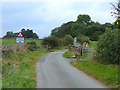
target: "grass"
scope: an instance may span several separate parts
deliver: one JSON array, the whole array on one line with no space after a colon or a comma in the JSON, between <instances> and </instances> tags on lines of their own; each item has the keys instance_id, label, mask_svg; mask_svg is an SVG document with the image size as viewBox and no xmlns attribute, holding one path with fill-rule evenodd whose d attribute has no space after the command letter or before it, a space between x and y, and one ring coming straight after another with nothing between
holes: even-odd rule
<instances>
[{"instance_id":1,"label":"grass","mask_svg":"<svg viewBox=\"0 0 120 90\"><path fill-rule=\"evenodd\" d=\"M71 56L75 55L75 53L71 51L68 51L64 53L63 56L63 57L68 58L74 58ZM80 59L89 59L92 55L92 51L88 51L90 52L87 54L83 54L81 57L80 55ZM89 49L90 48L96 48L97 44L97 42L95 41L90 41ZM79 43L80 43L80 42L79 41Z\"/></svg>"},{"instance_id":2,"label":"grass","mask_svg":"<svg viewBox=\"0 0 120 90\"><path fill-rule=\"evenodd\" d=\"M92 76L96 79L100 81L106 85L110 86L111 87L116 87L116 86L118 83L118 77L119 79L118 74L118 70L116 66L112 65L107 65L99 64L95 62L93 62L86 60L88 61L83 61L85 62L81 61L71 62L72 65L80 70L82 70L86 73Z\"/></svg>"},{"instance_id":3,"label":"grass","mask_svg":"<svg viewBox=\"0 0 120 90\"><path fill-rule=\"evenodd\" d=\"M14 54L9 54L4 56L3 54L2 59L3 59L2 62L2 76L3 74L2 81L2 88L36 88L36 78L35 65L38 59L38 57L39 57L44 54L49 53L45 50L47 50L46 47L42 47L42 45L41 48L36 50L37 51L22 53L23 52ZM16 44L16 40L14 39L2 39L4 45L15 44ZM67 46L61 46L54 49L49 50L51 51L59 51L57 50L67 49ZM25 40L25 42L29 42L33 41L36 42L37 45L41 45L42 42L42 40Z\"/></svg>"},{"instance_id":4,"label":"grass","mask_svg":"<svg viewBox=\"0 0 120 90\"><path fill-rule=\"evenodd\" d=\"M15 44L16 44L16 39L2 39L4 45ZM28 39L25 39L25 42L32 42L32 41L36 42L37 45L40 45L42 42L42 40L36 40L32 39L34 40L30 39L32 40Z\"/></svg>"},{"instance_id":5,"label":"grass","mask_svg":"<svg viewBox=\"0 0 120 90\"><path fill-rule=\"evenodd\" d=\"M2 65L2 75L3 73L2 81L3 85L1 86L4 88L36 88L36 78L35 65L38 59L38 57L46 53L47 52L41 52L41 53L38 51L33 51L35 52L20 53L14 54L10 54L6 56L3 56Z\"/></svg>"},{"instance_id":6,"label":"grass","mask_svg":"<svg viewBox=\"0 0 120 90\"><path fill-rule=\"evenodd\" d=\"M97 46L97 41L90 41L89 49L90 48L96 48Z\"/></svg>"},{"instance_id":7,"label":"grass","mask_svg":"<svg viewBox=\"0 0 120 90\"><path fill-rule=\"evenodd\" d=\"M63 55L64 58L72 58L70 59L75 58L77 57L71 57L75 55L76 54L72 51L66 51ZM90 57L88 57L90 54L86 55L84 55L80 56L80 59L88 59Z\"/></svg>"},{"instance_id":8,"label":"grass","mask_svg":"<svg viewBox=\"0 0 120 90\"><path fill-rule=\"evenodd\" d=\"M36 88L36 78L35 65L38 59L38 57L39 57L44 54L49 53L45 50L47 50L46 47L41 47L39 51L39 49L35 50L37 51L22 53L23 52L14 54L9 54L4 56L3 54L2 59L3 57L2 66L3 69L2 70L3 77L2 78L2 84L3 82L2 88ZM14 44L16 43L14 39L5 39L3 40L4 44L8 45L9 44ZM61 46L54 49L51 49L51 51L55 51L60 50L67 48L66 46L62 46L61 48ZM38 45L41 44L42 40L26 40L26 42L28 42L35 41Z\"/></svg>"},{"instance_id":9,"label":"grass","mask_svg":"<svg viewBox=\"0 0 120 90\"><path fill-rule=\"evenodd\" d=\"M68 51L64 53L63 56L63 57L68 58L74 58L71 56L74 56L74 52L70 51Z\"/></svg>"},{"instance_id":10,"label":"grass","mask_svg":"<svg viewBox=\"0 0 120 90\"><path fill-rule=\"evenodd\" d=\"M113 65L107 65L101 64L97 62L96 62L93 60L91 60L95 58L92 58L92 51L89 51L90 54L86 55L88 54L84 54L83 56L80 56L80 59L86 59L86 61L81 61L71 62L72 65L80 70L84 71L84 72L98 80L101 81L101 82L109 87L118 87L116 86L118 83L118 70L117 66ZM74 53L75 52L69 51L68 51L64 53L63 56L63 57L67 58L71 58L72 55L73 57ZM97 46L97 42L95 41L90 41L89 49L90 48L96 48Z\"/></svg>"}]
</instances>

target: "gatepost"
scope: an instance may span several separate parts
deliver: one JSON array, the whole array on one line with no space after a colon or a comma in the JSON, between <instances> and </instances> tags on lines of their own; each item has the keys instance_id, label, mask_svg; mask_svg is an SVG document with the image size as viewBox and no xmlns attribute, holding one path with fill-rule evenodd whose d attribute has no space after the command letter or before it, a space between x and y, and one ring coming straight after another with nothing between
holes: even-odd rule
<instances>
[{"instance_id":1,"label":"gatepost","mask_svg":"<svg viewBox=\"0 0 120 90\"><path fill-rule=\"evenodd\" d=\"M76 61L79 61L80 60L80 56L82 56L82 46L79 46L77 49L77 54Z\"/></svg>"}]
</instances>

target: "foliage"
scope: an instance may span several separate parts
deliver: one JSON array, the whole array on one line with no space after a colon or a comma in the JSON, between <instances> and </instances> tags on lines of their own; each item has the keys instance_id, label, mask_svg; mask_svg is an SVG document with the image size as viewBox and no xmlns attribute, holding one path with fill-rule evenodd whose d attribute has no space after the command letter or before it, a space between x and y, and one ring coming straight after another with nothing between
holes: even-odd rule
<instances>
[{"instance_id":1,"label":"foliage","mask_svg":"<svg viewBox=\"0 0 120 90\"><path fill-rule=\"evenodd\" d=\"M35 51L33 50L37 49L37 46L35 42L29 42L27 43L28 49L31 51Z\"/></svg>"},{"instance_id":2,"label":"foliage","mask_svg":"<svg viewBox=\"0 0 120 90\"><path fill-rule=\"evenodd\" d=\"M63 38L58 38L59 40L59 46L66 46L67 44L66 45L66 40Z\"/></svg>"},{"instance_id":3,"label":"foliage","mask_svg":"<svg viewBox=\"0 0 120 90\"><path fill-rule=\"evenodd\" d=\"M114 17L116 18L118 19L113 23L120 29L120 15L119 17L120 9L120 0L117 0L119 1L115 4L111 3L112 7L113 5L113 10L115 11L111 12L112 16L116 16Z\"/></svg>"},{"instance_id":4,"label":"foliage","mask_svg":"<svg viewBox=\"0 0 120 90\"><path fill-rule=\"evenodd\" d=\"M111 64L109 63L114 64L118 64L118 57L120 54L119 47L120 49L120 39L119 34L120 36L120 31L118 30L107 29L105 33L101 36L97 44L97 48L96 52L97 50L97 55L100 59L102 63L104 63Z\"/></svg>"},{"instance_id":5,"label":"foliage","mask_svg":"<svg viewBox=\"0 0 120 90\"><path fill-rule=\"evenodd\" d=\"M107 23L103 24L103 27L107 28L105 27L110 28L114 29L116 27L112 24L110 23Z\"/></svg>"},{"instance_id":6,"label":"foliage","mask_svg":"<svg viewBox=\"0 0 120 90\"><path fill-rule=\"evenodd\" d=\"M28 30L22 29L21 32L23 34L24 38L31 38L38 39L38 35L35 33L33 33L33 30L26 29Z\"/></svg>"},{"instance_id":7,"label":"foliage","mask_svg":"<svg viewBox=\"0 0 120 90\"><path fill-rule=\"evenodd\" d=\"M73 24L70 30L72 36L74 37L78 36L78 35L83 33L84 29L86 26L84 23L77 23L77 22Z\"/></svg>"},{"instance_id":8,"label":"foliage","mask_svg":"<svg viewBox=\"0 0 120 90\"><path fill-rule=\"evenodd\" d=\"M62 25L61 26L61 27L56 28L51 31L51 35L56 37L63 38L66 34L70 34L70 30L72 26L72 24L75 22L70 21L72 22L65 23Z\"/></svg>"},{"instance_id":9,"label":"foliage","mask_svg":"<svg viewBox=\"0 0 120 90\"><path fill-rule=\"evenodd\" d=\"M83 36L85 35L80 34L77 38L78 41L82 43L86 42L89 43L89 37L87 36Z\"/></svg>"},{"instance_id":10,"label":"foliage","mask_svg":"<svg viewBox=\"0 0 120 90\"><path fill-rule=\"evenodd\" d=\"M12 32L13 31L8 31L4 37L5 38L11 38L16 36L17 35Z\"/></svg>"},{"instance_id":11,"label":"foliage","mask_svg":"<svg viewBox=\"0 0 120 90\"><path fill-rule=\"evenodd\" d=\"M24 38L28 38L37 39L39 38L37 34L32 32L34 31L32 30L26 29L28 30L22 29L21 32L23 34ZM8 31L4 37L2 38L16 38L18 34L19 33L13 33L12 31Z\"/></svg>"},{"instance_id":12,"label":"foliage","mask_svg":"<svg viewBox=\"0 0 120 90\"><path fill-rule=\"evenodd\" d=\"M60 46L59 45L59 39L55 37L51 36L50 36L48 37L47 37L43 39L43 43L41 44L46 45L48 45L52 48Z\"/></svg>"},{"instance_id":13,"label":"foliage","mask_svg":"<svg viewBox=\"0 0 120 90\"><path fill-rule=\"evenodd\" d=\"M84 35L89 36L91 40L98 40L99 35L103 34L105 31L105 27L101 25L90 25L86 27L84 31Z\"/></svg>"},{"instance_id":14,"label":"foliage","mask_svg":"<svg viewBox=\"0 0 120 90\"><path fill-rule=\"evenodd\" d=\"M45 45L49 45L51 48L55 48L61 46L65 46L69 44L72 44L73 43L73 39L71 35L67 35L63 38L59 38L52 36L47 37L43 39L43 43L41 44Z\"/></svg>"},{"instance_id":15,"label":"foliage","mask_svg":"<svg viewBox=\"0 0 120 90\"><path fill-rule=\"evenodd\" d=\"M91 17L90 16L85 14L83 15L80 14L77 18L77 23L80 23L88 25L91 23Z\"/></svg>"},{"instance_id":16,"label":"foliage","mask_svg":"<svg viewBox=\"0 0 120 90\"><path fill-rule=\"evenodd\" d=\"M91 39L90 40L96 41L98 40L100 35L101 35L105 32L105 28L108 28L106 27L114 29L115 28L113 24L109 23L101 24L98 22L96 22L92 21L90 16L85 14L82 15L81 13L79 16L78 14L77 20L73 22L74 21L71 21L67 23L65 23L59 27L56 28L52 30L51 35L59 38L65 38L63 37L67 34L70 34L73 38L79 36L81 34L85 35L83 36L87 36Z\"/></svg>"},{"instance_id":17,"label":"foliage","mask_svg":"<svg viewBox=\"0 0 120 90\"><path fill-rule=\"evenodd\" d=\"M66 42L66 45L73 44L73 40L74 41L72 36L68 34L66 34L64 38Z\"/></svg>"}]
</instances>

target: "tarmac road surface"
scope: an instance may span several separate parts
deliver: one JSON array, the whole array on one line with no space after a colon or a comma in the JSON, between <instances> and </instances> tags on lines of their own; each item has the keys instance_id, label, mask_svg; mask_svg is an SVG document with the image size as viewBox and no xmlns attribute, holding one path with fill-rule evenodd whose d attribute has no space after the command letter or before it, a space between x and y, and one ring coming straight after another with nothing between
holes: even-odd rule
<instances>
[{"instance_id":1,"label":"tarmac road surface","mask_svg":"<svg viewBox=\"0 0 120 90\"><path fill-rule=\"evenodd\" d=\"M36 65L37 79L37 88L106 88L106 87L96 80L92 78L83 72L70 65L69 61L62 57L62 54L67 50L59 50L61 51L52 52L47 54L40 57Z\"/></svg>"}]
</instances>

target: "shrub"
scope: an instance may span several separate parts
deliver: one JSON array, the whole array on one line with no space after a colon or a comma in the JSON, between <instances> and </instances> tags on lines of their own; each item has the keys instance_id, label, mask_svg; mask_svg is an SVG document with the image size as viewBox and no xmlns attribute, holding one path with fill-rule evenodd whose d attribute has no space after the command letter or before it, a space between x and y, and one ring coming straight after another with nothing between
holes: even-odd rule
<instances>
[{"instance_id":1,"label":"shrub","mask_svg":"<svg viewBox=\"0 0 120 90\"><path fill-rule=\"evenodd\" d=\"M77 37L77 41L81 42L82 43L86 42L89 43L89 39L90 40L88 36L85 36L81 34Z\"/></svg>"},{"instance_id":2,"label":"shrub","mask_svg":"<svg viewBox=\"0 0 120 90\"><path fill-rule=\"evenodd\" d=\"M50 45L51 48L58 47L59 45L59 39L55 37L51 36L47 37L46 36L43 40L42 44L45 45Z\"/></svg>"},{"instance_id":3,"label":"shrub","mask_svg":"<svg viewBox=\"0 0 120 90\"><path fill-rule=\"evenodd\" d=\"M97 44L97 46L96 53L97 51L97 56L101 61L102 63L111 64L118 64L118 56L120 56L120 49L119 51L120 47L120 37L117 37L120 35L120 31L119 30L115 30L107 29L105 33L101 36Z\"/></svg>"},{"instance_id":4,"label":"shrub","mask_svg":"<svg viewBox=\"0 0 120 90\"><path fill-rule=\"evenodd\" d=\"M28 42L27 45L28 45L28 49L31 51L35 51L33 50L37 49L37 46L35 42Z\"/></svg>"},{"instance_id":5,"label":"shrub","mask_svg":"<svg viewBox=\"0 0 120 90\"><path fill-rule=\"evenodd\" d=\"M59 38L59 45L64 46L66 46L66 40L63 38Z\"/></svg>"},{"instance_id":6,"label":"shrub","mask_svg":"<svg viewBox=\"0 0 120 90\"><path fill-rule=\"evenodd\" d=\"M72 36L68 34L67 35L66 34L64 38L66 41L66 45L72 44L73 42L74 41Z\"/></svg>"},{"instance_id":7,"label":"shrub","mask_svg":"<svg viewBox=\"0 0 120 90\"><path fill-rule=\"evenodd\" d=\"M13 51L12 46L7 45L9 46L4 46L2 49L2 54L5 55L13 53Z\"/></svg>"}]
</instances>

